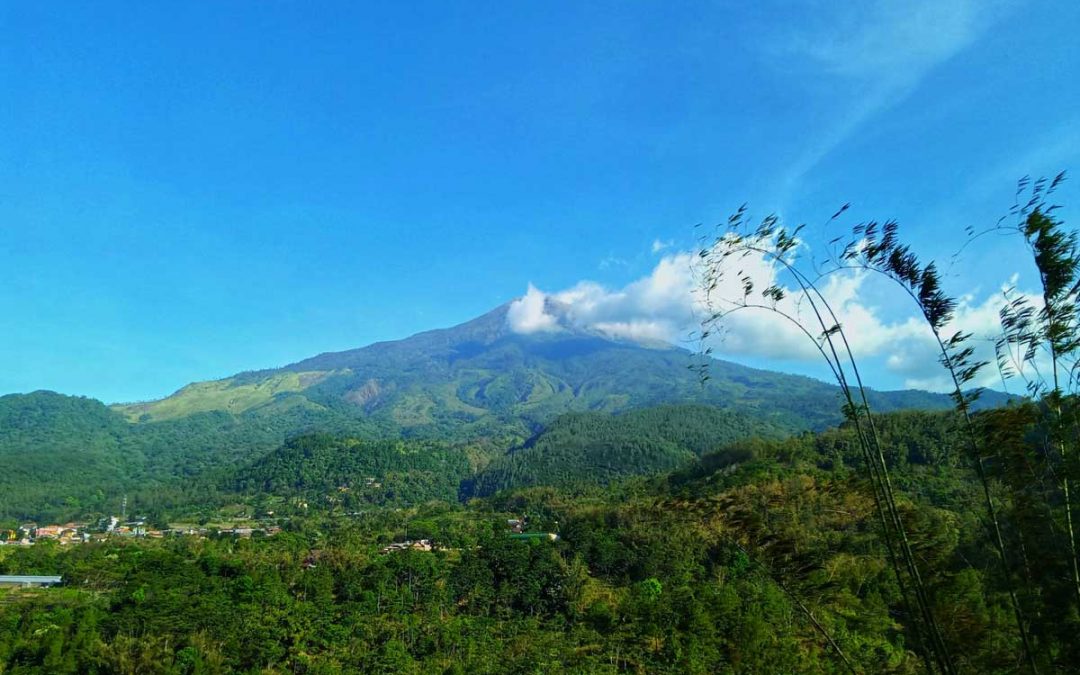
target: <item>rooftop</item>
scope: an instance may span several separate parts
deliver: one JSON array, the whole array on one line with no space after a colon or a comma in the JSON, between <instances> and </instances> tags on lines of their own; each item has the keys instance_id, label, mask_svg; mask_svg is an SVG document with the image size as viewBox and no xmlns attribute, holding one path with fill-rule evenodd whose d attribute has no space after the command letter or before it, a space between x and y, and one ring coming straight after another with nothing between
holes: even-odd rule
<instances>
[{"instance_id":1,"label":"rooftop","mask_svg":"<svg viewBox=\"0 0 1080 675\"><path fill-rule=\"evenodd\" d=\"M62 580L61 576L13 575L0 575L0 584L33 584L48 585L59 584Z\"/></svg>"}]
</instances>

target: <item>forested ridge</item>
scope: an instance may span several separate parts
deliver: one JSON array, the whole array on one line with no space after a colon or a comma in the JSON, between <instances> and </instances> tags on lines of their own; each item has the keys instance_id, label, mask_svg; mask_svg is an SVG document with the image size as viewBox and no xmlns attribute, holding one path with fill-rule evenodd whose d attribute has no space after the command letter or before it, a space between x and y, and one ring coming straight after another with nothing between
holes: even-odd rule
<instances>
[{"instance_id":1,"label":"forested ridge","mask_svg":"<svg viewBox=\"0 0 1080 675\"><path fill-rule=\"evenodd\" d=\"M629 476L670 471L704 454L737 440L755 437L777 437L785 435L785 430L777 425L735 412L702 406L674 406L668 405L611 415L596 413L573 413L558 417L538 434L520 446L496 458L466 486L466 494L489 495L501 489L534 485L601 485Z\"/></svg>"},{"instance_id":2,"label":"forested ridge","mask_svg":"<svg viewBox=\"0 0 1080 675\"><path fill-rule=\"evenodd\" d=\"M96 400L39 391L28 395L0 396L0 455L7 469L0 473L0 519L27 519L60 520L114 512L126 492L151 494L165 486L176 486L219 468L249 461L277 448L288 435L317 429L329 432L376 435L381 432L364 422L330 419L302 411L258 420L239 419L224 412L208 412L153 424L131 424Z\"/></svg>"},{"instance_id":3,"label":"forested ridge","mask_svg":"<svg viewBox=\"0 0 1080 675\"><path fill-rule=\"evenodd\" d=\"M156 541L116 540L70 547L44 543L25 549L0 548L0 573L61 573L67 582L59 589L7 592L0 606L0 665L9 672L388 672L851 672L837 650L857 672L917 672L923 667L898 588L876 530L873 501L860 474L861 457L851 427L790 438L741 440L695 458L674 473L624 479L601 489L517 488L462 506L444 492L412 506L380 507L325 503L282 521L284 532L254 539L174 537ZM965 672L1014 672L1017 642L978 510L978 484L962 457L955 415L911 412L880 417L906 520L937 609L950 617L944 637ZM266 477L288 477L280 487L304 495L363 481L403 447L394 443L372 445L317 436L292 443L262 474L249 477L260 491L279 488ZM1035 597L1046 617L1039 626L1047 667L1068 670L1077 662L1076 621L1067 593ZM558 541L511 539L506 520L525 517L527 531L559 533ZM1038 412L1022 407L985 415L987 429L1023 416L1034 431ZM320 452L367 449L370 457L351 467L324 462ZM430 539L436 550L379 553L384 544L403 539ZM435 474L447 469L437 450L414 469ZM1001 497L1010 509L1019 507L1007 486L1010 468L1000 464Z\"/></svg>"},{"instance_id":4,"label":"forested ridge","mask_svg":"<svg viewBox=\"0 0 1080 675\"><path fill-rule=\"evenodd\" d=\"M570 413L558 416L527 438L510 432L467 439L388 438L369 424L308 424L312 431L281 442L288 420L269 418L264 425L236 419L224 413L202 413L186 418L133 426L95 400L43 393L0 401L1 422L9 432L0 437L0 454L12 457L12 468L0 477L0 518L54 520L101 517L116 511L125 493L136 511L211 509L235 499L300 497L349 505L408 504L431 499L466 498L507 487L529 485L602 484L621 477L672 470L691 458L733 439L782 435L786 429L730 410L691 405L650 408L614 415L603 413ZM508 466L523 467L511 477ZM366 485L370 477L382 487Z\"/></svg>"},{"instance_id":5,"label":"forested ridge","mask_svg":"<svg viewBox=\"0 0 1080 675\"><path fill-rule=\"evenodd\" d=\"M217 507L238 502L250 504L252 512L271 509L280 514L304 513L303 503L346 512L381 506L406 506L430 500L463 501L505 489L538 485L556 486L566 490L590 491L624 478L660 474L678 467L734 440L782 437L782 430L727 410L690 405L649 408L615 415L599 413L570 413L558 417L526 440L492 437L457 442L417 439L382 440L314 434L294 438L256 460L155 488L151 493L132 492L132 504L198 518L212 515Z\"/></svg>"}]
</instances>

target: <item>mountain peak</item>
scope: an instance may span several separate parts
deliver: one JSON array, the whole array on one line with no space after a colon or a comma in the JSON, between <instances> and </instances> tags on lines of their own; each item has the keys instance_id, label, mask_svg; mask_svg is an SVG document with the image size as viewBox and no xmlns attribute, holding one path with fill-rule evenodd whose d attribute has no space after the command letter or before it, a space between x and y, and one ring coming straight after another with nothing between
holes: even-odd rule
<instances>
[{"instance_id":1,"label":"mountain peak","mask_svg":"<svg viewBox=\"0 0 1080 675\"><path fill-rule=\"evenodd\" d=\"M778 420L792 430L838 422L835 387L806 378L755 370L723 361L714 361L711 381L704 388L693 370L691 353L665 342L632 339L604 330L606 324L584 325L571 307L532 289L524 296L463 323L357 349L325 353L281 368L243 373L223 380L193 384L158 402L116 407L132 420L161 420L214 411L273 419L275 424L308 428L318 419L337 429L363 424L410 433L487 433L509 423L520 431L570 410L618 411L662 403L702 403L741 409ZM937 407L949 404L946 396L903 395L900 406Z\"/></svg>"},{"instance_id":2,"label":"mountain peak","mask_svg":"<svg viewBox=\"0 0 1080 675\"><path fill-rule=\"evenodd\" d=\"M674 347L669 341L649 336L653 331L637 331L635 326L622 322L594 323L584 322L571 304L542 293L531 286L526 294L507 305L506 324L510 333L523 336L547 336L557 338L588 338L652 348L670 349Z\"/></svg>"},{"instance_id":3,"label":"mountain peak","mask_svg":"<svg viewBox=\"0 0 1080 675\"><path fill-rule=\"evenodd\" d=\"M461 352L489 347L502 340L513 338L548 341L569 338L591 338L623 342L601 332L582 327L572 320L568 306L550 298L544 298L543 311L545 325L540 329L519 320L518 309L528 298L521 298L503 304L475 318L453 326L425 331L400 340L377 342L364 347L340 352L328 352L284 367L292 371L323 371L367 365L371 357L388 358L416 358L420 359L439 358Z\"/></svg>"}]
</instances>

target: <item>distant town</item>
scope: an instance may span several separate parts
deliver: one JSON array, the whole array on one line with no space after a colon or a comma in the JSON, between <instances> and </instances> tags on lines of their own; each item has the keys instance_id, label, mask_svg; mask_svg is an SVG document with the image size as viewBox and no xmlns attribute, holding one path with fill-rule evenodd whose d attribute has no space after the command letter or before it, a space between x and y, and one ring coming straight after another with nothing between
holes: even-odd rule
<instances>
[{"instance_id":1,"label":"distant town","mask_svg":"<svg viewBox=\"0 0 1080 675\"><path fill-rule=\"evenodd\" d=\"M197 537L228 536L244 538L255 536L272 536L282 530L277 526L243 526L221 527L189 526L165 528L149 527L145 519L122 520L114 515L94 523L72 522L61 524L40 525L33 522L27 522L14 529L0 530L0 546L30 546L40 542L56 542L61 545L71 545L102 541L117 537L144 538L163 538L169 536L192 536Z\"/></svg>"},{"instance_id":2,"label":"distant town","mask_svg":"<svg viewBox=\"0 0 1080 675\"><path fill-rule=\"evenodd\" d=\"M116 516L110 516L93 523L79 522L69 522L62 524L40 525L34 522L25 522L15 529L0 530L0 546L31 546L40 542L55 542L60 545L73 545L104 541L114 538L143 538L160 539L172 536L207 537L229 537L244 538L273 536L283 529L277 525L234 525L225 527L184 525L165 528L156 528L149 526L145 518L126 520ZM514 539L540 539L554 541L560 537L554 532L527 532L528 520L525 516L505 521L509 536ZM437 547L428 539L405 539L383 547L380 552L384 554L409 550L420 551L434 551Z\"/></svg>"}]
</instances>

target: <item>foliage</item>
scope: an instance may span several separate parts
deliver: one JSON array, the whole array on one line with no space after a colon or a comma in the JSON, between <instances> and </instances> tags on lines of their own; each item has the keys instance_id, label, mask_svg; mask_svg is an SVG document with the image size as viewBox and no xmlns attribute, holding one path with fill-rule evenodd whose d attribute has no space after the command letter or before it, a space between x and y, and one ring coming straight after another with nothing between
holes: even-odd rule
<instances>
[{"instance_id":1,"label":"foliage","mask_svg":"<svg viewBox=\"0 0 1080 675\"><path fill-rule=\"evenodd\" d=\"M870 490L861 478L855 430L847 427L785 439L742 440L704 455L679 472L584 495L551 487L512 490L464 505L438 501L412 507L370 505L351 517L334 508L292 517L283 533L260 539L175 537L157 541L115 540L79 546L44 545L3 551L0 573L62 573L66 586L38 591L12 591L0 598L0 671L65 673L358 672L650 672L665 673L850 672L912 673L922 669L904 620L902 596L875 530L876 513ZM914 548L929 564L926 580L936 610L949 613L943 636L965 671L1014 672L1016 644L1006 598L993 571L994 552L980 532L977 479L964 459L964 442L949 414L909 413L881 417L881 432ZM350 472L371 472L411 447L311 436L287 445L281 461L309 453L312 467L289 482L272 461L252 485L301 492L337 486L337 461L356 462ZM524 516L531 530L559 530L559 541L510 539L505 519ZM437 550L378 553L390 541L421 537L433 539ZM1039 634L1067 665L1069 633Z\"/></svg>"},{"instance_id":2,"label":"foliage","mask_svg":"<svg viewBox=\"0 0 1080 675\"><path fill-rule=\"evenodd\" d=\"M464 449L442 443L423 441L367 441L356 439L337 439L325 433L297 438L230 477L228 486L241 493L302 497L314 503L338 504L349 510L373 504L417 504L433 499L452 501L456 499L459 484L471 471Z\"/></svg>"},{"instance_id":3,"label":"foliage","mask_svg":"<svg viewBox=\"0 0 1080 675\"><path fill-rule=\"evenodd\" d=\"M617 341L567 325L560 333L520 336L507 329L505 306L463 325L345 352L326 354L277 370L242 373L226 380L192 384L162 401L107 407L94 400L44 392L0 397L0 458L9 469L0 477L0 518L58 520L115 513L127 492L136 511L201 500L215 501L216 476L192 485L191 477L212 475L250 463L297 436L318 432L364 439L429 439L452 443L500 443L469 459L477 467L498 453L531 438L558 416L571 412L620 413L661 404L711 405L730 411L732 425L764 433L822 429L839 422L838 389L813 379L753 369L719 360L712 363L712 381L703 389L691 368L695 357L683 349ZM877 410L947 407L947 398L925 392L867 392ZM654 460L641 460L639 469L651 471L673 469L672 455L663 450ZM496 487L513 483L498 477L487 484ZM618 469L601 480L622 475ZM722 432L716 442L731 438Z\"/></svg>"},{"instance_id":4,"label":"foliage","mask_svg":"<svg viewBox=\"0 0 1080 675\"><path fill-rule=\"evenodd\" d=\"M774 426L732 411L701 406L660 406L614 415L591 413L574 413L560 416L522 446L495 460L466 487L466 494L488 495L501 489L534 485L603 485L628 476L653 474L672 470L701 455L729 444L733 441L755 437L780 437L783 431Z\"/></svg>"}]
</instances>

